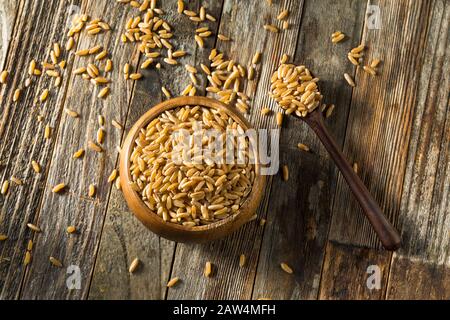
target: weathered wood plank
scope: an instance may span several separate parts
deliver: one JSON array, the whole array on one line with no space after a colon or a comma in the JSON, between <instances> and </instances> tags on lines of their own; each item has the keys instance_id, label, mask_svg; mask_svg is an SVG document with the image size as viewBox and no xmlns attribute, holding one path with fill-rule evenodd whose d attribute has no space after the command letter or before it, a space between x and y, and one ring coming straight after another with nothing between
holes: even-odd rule
<instances>
[{"instance_id":1,"label":"weathered wood plank","mask_svg":"<svg viewBox=\"0 0 450 320\"><path fill-rule=\"evenodd\" d=\"M123 133L111 124L112 119L124 124L127 114L131 91L132 81L124 81L121 66L133 59L133 48L125 47L120 41L121 27L125 24L128 17L128 8L115 1L88 1L86 8L82 10L93 18L100 17L112 26L113 30L93 36L82 33L78 45L80 49L91 48L98 44L107 50L114 63L113 71L106 76L113 81L109 86L112 92L104 99L96 98L100 88L93 88L92 84L78 76L71 74L65 107L78 111L81 117L74 119L63 113L61 123L55 133L56 146L49 169L49 177L45 186L41 209L37 223L44 231L35 237L35 246L32 263L25 278L22 297L26 299L42 298L49 299L78 299L87 297L92 270L104 220L104 215L111 187L106 180L116 164L117 155L116 146L120 144ZM102 145L104 152L98 153L87 148L88 140L96 140L96 133L99 127L97 116L102 114L105 118L106 139ZM66 285L66 267L71 265L79 266L81 274L81 288L77 290L69 290ZM90 57L75 57L73 67L85 66L95 58L92 54ZM64 181L68 185L64 192L57 194L51 192L52 186ZM87 196L89 184L97 185L96 199L91 199ZM56 268L49 263L49 255L62 261L64 268ZM80 148L86 148L85 156L80 159L72 159L72 154ZM73 224L78 230L76 234L68 235L65 228ZM95 62L102 70L105 62Z\"/></svg>"},{"instance_id":2,"label":"weathered wood plank","mask_svg":"<svg viewBox=\"0 0 450 320\"><path fill-rule=\"evenodd\" d=\"M52 88L53 82L49 77L33 78L33 82L29 88L23 89L29 63L33 58L38 61L49 60L49 52L53 42L58 42L69 17L65 6L74 5L80 6L82 1L75 0L70 2L50 1L25 1L18 17L11 43L5 69L11 70L7 85L2 87L0 135L0 143L1 182L13 175L25 181L23 186L12 186L8 194L0 198L0 224L1 232L9 236L8 240L1 244L0 285L0 297L4 299L17 298L25 269L22 265L27 243L33 236L32 232L26 227L27 223L35 221L38 214L54 144L54 139L46 141L44 137L44 128L47 123L54 127L58 126L67 86L67 73L64 77L60 90L51 89L49 101L43 104L37 104L33 101L46 88ZM33 158L42 165L42 172L36 175L29 164ZM22 88L22 95L17 103L11 101L16 88ZM45 118L42 122L36 121L39 114Z\"/></svg>"},{"instance_id":3,"label":"weathered wood plank","mask_svg":"<svg viewBox=\"0 0 450 320\"><path fill-rule=\"evenodd\" d=\"M275 105L267 95L269 89L270 77L283 53L293 55L298 34L298 28L302 14L303 1L281 1L271 7L264 1L249 1L225 0L219 32L232 38L232 42L218 42L216 47L228 57L245 66L250 65L252 57L256 51L262 52L261 62L257 67L257 76L255 81L250 81L245 87L246 93L252 98L252 106L248 118L256 128L275 128L274 116L262 116L260 110L266 106L278 111ZM261 243L263 229L257 220L246 225L239 231L225 239L208 244L196 245L178 244L172 274L183 280L179 286L169 289L168 299L251 299L252 291ZM276 23L276 16L284 7L290 10L289 21L292 27L288 30L275 34L264 31L263 25L269 23ZM269 178L266 194L257 213L259 219L265 218L269 199L268 197L271 185ZM214 266L214 276L208 279L203 276L203 271L206 261L211 261ZM247 256L247 265L243 268L239 268L239 257L242 253ZM186 269L186 265L192 266Z\"/></svg>"},{"instance_id":4,"label":"weathered wood plank","mask_svg":"<svg viewBox=\"0 0 450 320\"><path fill-rule=\"evenodd\" d=\"M366 65L372 58L379 58L383 60L376 77L371 76L358 67L356 78L357 87L354 89L344 147L344 152L350 160L358 163L360 176L379 203L385 214L392 223L396 223L398 219L402 186L406 164L407 152L410 138L412 117L422 84L419 76L425 57L424 46L426 39L431 1L378 1L370 3L379 7L382 22L381 29L370 29L366 26L362 42L367 47L364 61ZM336 199L333 209L333 218L330 239L343 243L350 243L377 248L381 246L370 225L351 194L341 175L336 190ZM401 30L405 31L393 33L392 30Z\"/></svg>"},{"instance_id":5,"label":"weathered wood plank","mask_svg":"<svg viewBox=\"0 0 450 320\"><path fill-rule=\"evenodd\" d=\"M387 299L392 299L396 300L400 299L415 300L432 299L446 300L450 299L450 269L448 265L438 264L434 262L428 262L421 259L413 259L402 257L395 255L392 264L391 268L387 295Z\"/></svg>"},{"instance_id":6,"label":"weathered wood plank","mask_svg":"<svg viewBox=\"0 0 450 320\"><path fill-rule=\"evenodd\" d=\"M9 45L13 31L14 26L16 17L19 12L19 10L21 3L20 1L12 0L3 0L0 4L0 71L3 67L4 63L5 63Z\"/></svg>"},{"instance_id":7,"label":"weathered wood plank","mask_svg":"<svg viewBox=\"0 0 450 320\"><path fill-rule=\"evenodd\" d=\"M337 173L335 166L314 134L301 120L291 117L286 117L281 133L280 146L280 165L288 164L290 178L286 183L279 175L274 178L269 204L266 229L258 267L253 297L267 296L276 299L315 299L318 295L321 272L331 214L331 209ZM295 64L306 64L320 79L320 89L324 97L324 102L336 104L335 112L327 121L339 144L343 143L344 135L352 89L340 80L344 72L353 73L354 67L346 61L346 54L353 42L358 44L364 19L366 4L361 1L306 1L303 11L303 19L300 26L300 33L294 60ZM337 30L344 32L348 37L343 43L331 44L330 35ZM279 267L282 261L294 268L294 275L288 275ZM300 151L297 147L298 142L310 146L311 152ZM328 23L316 23L320 20Z\"/></svg>"},{"instance_id":8,"label":"weathered wood plank","mask_svg":"<svg viewBox=\"0 0 450 320\"><path fill-rule=\"evenodd\" d=\"M400 211L399 222L404 248L393 259L389 287L388 298L439 299L448 299L450 295L449 279L450 257L449 235L450 229L450 105L450 80L447 74L450 67L450 34L449 30L450 18L450 3L446 1L433 1L430 8L429 25L423 50L425 58L418 77L419 86L412 125L410 143Z\"/></svg>"},{"instance_id":9,"label":"weathered wood plank","mask_svg":"<svg viewBox=\"0 0 450 320\"><path fill-rule=\"evenodd\" d=\"M445 1L407 1L394 3L381 1L375 3L380 9L382 23L381 30L365 30L364 42L369 48L369 57L378 57L383 60L378 77L371 79L359 69L349 123L345 150L351 159L359 163L360 171L366 183L378 199L392 222L399 221L398 226L401 231L404 249L400 250L400 257L393 258L388 293L388 297L415 297L420 290L414 291L407 282L411 275L407 269L399 271L402 266L408 266L412 269L422 270L419 278L428 279L434 278L425 270L440 270L435 277L437 284L445 275L446 269L431 265L448 260L448 218L445 214L448 210L448 179L443 178L448 170L448 132L441 130L448 120L448 83L442 86L443 75L448 68L448 58L444 59L448 44L448 7L444 6ZM341 179L338 186L330 238L338 241L376 248L379 244L373 232ZM420 285L424 288L422 298L431 297L425 281ZM348 283L349 288L359 285L349 278ZM390 31L400 29L406 31L394 35ZM442 290L438 290L442 297L449 294ZM408 262L407 255L412 255L413 261ZM331 284L323 283L321 287L325 288ZM355 263L353 256L347 258ZM330 248L330 256L335 255ZM323 279L329 276L324 272Z\"/></svg>"},{"instance_id":10,"label":"weathered wood plank","mask_svg":"<svg viewBox=\"0 0 450 320\"><path fill-rule=\"evenodd\" d=\"M382 299L385 293L389 271L389 262L391 255L388 251L376 251L372 249L352 247L331 242L327 245L326 257L323 268L323 277L321 280L321 287L319 299L361 299L365 300L370 299Z\"/></svg>"},{"instance_id":11,"label":"weathered wood plank","mask_svg":"<svg viewBox=\"0 0 450 320\"><path fill-rule=\"evenodd\" d=\"M121 193L113 189L107 213L98 257L93 277L89 298L94 299L163 299L166 293L166 286L170 273L174 253L175 243L161 238L147 230L132 214L128 209ZM214 37L205 39L205 49L199 49L194 40L193 36L198 25L189 20L185 15L180 15L176 12L177 2L173 0L161 3L161 8L166 12L165 17L173 28L174 37L172 42L177 50L181 49L188 52L187 56L179 59L180 64L176 66L169 66L163 63L160 70L153 69L143 70L144 80L136 83L134 94L132 98L126 124L127 132L134 123L150 106L154 105L162 100L161 86L164 86L176 97L190 82L184 63L196 65L207 60L209 52L206 48L211 48L214 43ZM197 12L202 4L214 17L219 17L222 5L220 1L197 1L186 4L186 8ZM141 270L132 275L128 274L128 266L136 256L141 260ZM198 75L198 94L204 93L206 76ZM205 23L201 25L209 25L211 30L216 33L218 23Z\"/></svg>"}]
</instances>

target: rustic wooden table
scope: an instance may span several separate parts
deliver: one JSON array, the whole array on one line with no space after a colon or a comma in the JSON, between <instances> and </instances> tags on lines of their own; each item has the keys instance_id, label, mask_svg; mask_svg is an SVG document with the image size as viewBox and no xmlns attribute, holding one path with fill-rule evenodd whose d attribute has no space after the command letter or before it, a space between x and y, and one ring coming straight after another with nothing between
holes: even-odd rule
<instances>
[{"instance_id":1,"label":"rustic wooden table","mask_svg":"<svg viewBox=\"0 0 450 320\"><path fill-rule=\"evenodd\" d=\"M140 58L136 46L118 41L126 21L137 10L112 0L0 0L0 68L11 71L6 84L0 86L0 182L15 176L24 180L24 186L11 185L8 194L0 196L0 233L9 237L0 243L0 299L256 299L262 297L277 299L361 299L450 298L450 143L450 76L450 2L446 0L374 1L274 0L272 7L262 0L191 0L186 7L197 11L202 4L218 20L209 27L232 38L230 42L207 38L204 50L197 47L193 38L196 25L185 16L176 14L176 0L158 1L174 29L176 46L190 53L180 61L194 65L206 62L211 48L216 47L237 61L247 65L256 50L263 52L256 79L248 83L246 91L252 98L252 107L248 119L258 128L275 128L274 118L260 115L261 107L277 108L267 95L270 76L284 52L297 63L307 64L320 77L325 103L336 105L334 114L326 121L350 161L358 163L360 176L379 202L385 213L401 232L404 247L394 254L383 250L345 183L321 145L304 123L292 118L284 121L280 143L280 163L290 165L290 180L284 183L279 175L270 177L257 219L224 240L202 245L175 243L152 234L131 215L121 193L106 182L108 175L117 164L116 146L120 145L124 133L110 125L113 119L125 124L126 131L142 113L162 99L161 85L178 94L190 81L182 66L143 69L144 78L134 83L123 79L121 68L127 62L138 67ZM30 60L48 60L52 42L65 43L69 17L80 9L92 17L102 17L114 29L93 37L83 33L76 40L77 48L88 48L98 43L107 48L114 60L110 95L104 100L99 99L86 82L76 79L71 70L84 64L79 56L63 53L68 66L59 90L51 89L49 101L41 105L34 102L42 90L53 85L49 77L41 77L23 91L19 101L13 104L14 90L24 85ZM382 60L377 77L372 77L347 62L347 51L361 43L367 46L365 61L378 56ZM83 159L74 161L71 154L96 135L98 114L105 114L107 135L102 155L88 151ZM65 266L80 266L81 288L70 290L66 287L67 270L50 265L49 256L58 257ZM289 8L289 29L275 34L263 30L262 25L273 21L282 8ZM371 273L370 265L379 266L380 288L369 289L366 283ZM336 46L330 42L330 34L341 29L348 37ZM34 241L31 264L24 267L24 257L29 239ZM68 182L68 191L56 196L50 189L61 181ZM128 266L136 256L143 262L134 275L128 274ZM202 273L206 260L214 264L214 276L206 279ZM97 199L87 198L87 186L92 183L98 184ZM29 166L33 158L42 164L43 171L36 175ZM352 89L343 78L344 71L353 75L357 85ZM176 276L182 280L175 288L166 289L167 280ZM290 275L280 270L280 261L293 266L294 274ZM51 140L43 139L45 124L54 128ZM81 113L77 120L64 114L65 107ZM309 154L295 148L299 141L311 146ZM79 233L68 236L65 230L68 225L76 225ZM40 226L42 233L33 233L26 225L31 222ZM247 266L239 268L239 254L247 255ZM205 79L202 75L198 90L199 95L205 94ZM264 226L259 225L262 218L268 220Z\"/></svg>"}]
</instances>

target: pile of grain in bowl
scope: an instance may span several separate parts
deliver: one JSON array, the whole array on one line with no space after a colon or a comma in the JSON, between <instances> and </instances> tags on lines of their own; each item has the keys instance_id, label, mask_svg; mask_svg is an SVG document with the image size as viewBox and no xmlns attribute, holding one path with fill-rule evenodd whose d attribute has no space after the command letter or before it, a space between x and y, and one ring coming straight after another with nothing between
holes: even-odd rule
<instances>
[{"instance_id":1,"label":"pile of grain in bowl","mask_svg":"<svg viewBox=\"0 0 450 320\"><path fill-rule=\"evenodd\" d=\"M130 160L130 168L133 188L151 210L158 214L165 221L190 226L197 226L213 223L238 213L250 193L255 177L255 169L252 144L244 130L230 115L216 109L202 106L185 106L166 111L155 118L145 127L141 129L134 145Z\"/></svg>"},{"instance_id":2,"label":"pile of grain in bowl","mask_svg":"<svg viewBox=\"0 0 450 320\"><path fill-rule=\"evenodd\" d=\"M293 64L281 64L277 70L273 74L271 78L271 84L269 96L273 98L282 108L286 110L286 114L290 114L295 113L298 117L303 117L314 110L319 106L322 99L322 95L318 90L317 82L320 80L312 76L310 71L303 65L297 66Z\"/></svg>"}]
</instances>

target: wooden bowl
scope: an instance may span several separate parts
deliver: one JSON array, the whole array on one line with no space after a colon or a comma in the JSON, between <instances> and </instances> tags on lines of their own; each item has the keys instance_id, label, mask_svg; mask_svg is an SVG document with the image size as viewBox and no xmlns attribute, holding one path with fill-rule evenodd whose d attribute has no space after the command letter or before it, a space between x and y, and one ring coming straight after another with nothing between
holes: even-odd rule
<instances>
[{"instance_id":1,"label":"wooden bowl","mask_svg":"<svg viewBox=\"0 0 450 320\"><path fill-rule=\"evenodd\" d=\"M244 119L236 109L225 105L219 101L204 97L195 97L181 97L168 100L160 103L153 107L142 116L133 126L125 139L120 157L120 177L123 193L126 201L129 207L136 217L150 230L159 235L170 240L181 242L203 242L212 240L223 237L231 233L248 221L254 214L258 206L261 199L265 184L265 176L260 175L260 167L258 154L255 155L256 160L255 169L256 174L254 183L251 191L247 198L241 206L239 212L219 221L206 225L189 227L165 221L148 207L142 200L138 193L132 189L131 184L130 163L129 159L133 149L135 141L141 128L145 127L149 122L162 113L168 110L182 106L189 105L197 105L209 107L223 111L233 118L243 129L250 129L251 125Z\"/></svg>"}]
</instances>

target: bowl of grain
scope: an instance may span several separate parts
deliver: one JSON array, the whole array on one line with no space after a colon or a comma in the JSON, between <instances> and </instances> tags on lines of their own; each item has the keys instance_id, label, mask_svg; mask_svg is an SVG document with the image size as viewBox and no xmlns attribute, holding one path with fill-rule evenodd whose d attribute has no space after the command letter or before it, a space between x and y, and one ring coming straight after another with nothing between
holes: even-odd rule
<instances>
[{"instance_id":1,"label":"bowl of grain","mask_svg":"<svg viewBox=\"0 0 450 320\"><path fill-rule=\"evenodd\" d=\"M259 173L261 168L256 145L256 136L248 134L249 130L256 134L252 127L237 110L213 99L193 96L176 98L165 101L153 107L138 120L130 130L124 142L120 158L120 176L123 193L130 210L148 229L165 238L181 242L203 242L220 238L231 233L247 222L255 218L255 213L261 199L265 183L265 177Z\"/></svg>"}]
</instances>

